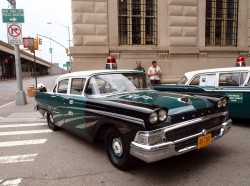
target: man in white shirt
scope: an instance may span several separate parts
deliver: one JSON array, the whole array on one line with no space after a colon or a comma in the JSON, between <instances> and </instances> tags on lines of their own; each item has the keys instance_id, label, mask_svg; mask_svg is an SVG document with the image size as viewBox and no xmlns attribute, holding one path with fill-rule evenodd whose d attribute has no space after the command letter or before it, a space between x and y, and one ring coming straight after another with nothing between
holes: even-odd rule
<instances>
[{"instance_id":1,"label":"man in white shirt","mask_svg":"<svg viewBox=\"0 0 250 186\"><path fill-rule=\"evenodd\" d=\"M152 61L152 65L148 70L148 74L150 81L152 85L156 84L160 84L160 80L161 70L159 66L157 66L157 62L156 61Z\"/></svg>"}]
</instances>

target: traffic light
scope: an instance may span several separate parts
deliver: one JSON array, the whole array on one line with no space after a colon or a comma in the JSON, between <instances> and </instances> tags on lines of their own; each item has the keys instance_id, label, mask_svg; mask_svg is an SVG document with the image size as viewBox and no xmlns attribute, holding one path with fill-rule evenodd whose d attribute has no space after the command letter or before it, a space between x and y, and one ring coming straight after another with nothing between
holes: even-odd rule
<instances>
[{"instance_id":1,"label":"traffic light","mask_svg":"<svg viewBox=\"0 0 250 186\"><path fill-rule=\"evenodd\" d=\"M37 37L35 38L34 39L34 45L33 50L38 50L39 48L38 44L39 42L39 38Z\"/></svg>"},{"instance_id":2,"label":"traffic light","mask_svg":"<svg viewBox=\"0 0 250 186\"><path fill-rule=\"evenodd\" d=\"M30 38L26 37L28 38L23 38L23 44L24 48L29 48L29 49L34 47L34 38Z\"/></svg>"},{"instance_id":3,"label":"traffic light","mask_svg":"<svg viewBox=\"0 0 250 186\"><path fill-rule=\"evenodd\" d=\"M68 56L68 48L65 48L65 50Z\"/></svg>"},{"instance_id":4,"label":"traffic light","mask_svg":"<svg viewBox=\"0 0 250 186\"><path fill-rule=\"evenodd\" d=\"M31 51L30 52L34 53L34 51L39 49L38 43L39 45L40 41L38 37L34 38L26 37L28 38L23 38L23 44L24 48L29 48L27 49Z\"/></svg>"},{"instance_id":5,"label":"traffic light","mask_svg":"<svg viewBox=\"0 0 250 186\"><path fill-rule=\"evenodd\" d=\"M42 45L42 38L38 38L39 40L39 45Z\"/></svg>"}]
</instances>

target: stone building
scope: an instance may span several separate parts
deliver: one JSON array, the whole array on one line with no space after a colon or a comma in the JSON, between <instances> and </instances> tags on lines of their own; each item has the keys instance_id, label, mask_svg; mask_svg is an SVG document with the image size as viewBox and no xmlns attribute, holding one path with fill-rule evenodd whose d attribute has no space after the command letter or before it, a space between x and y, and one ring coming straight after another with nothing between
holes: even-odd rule
<instances>
[{"instance_id":1,"label":"stone building","mask_svg":"<svg viewBox=\"0 0 250 186\"><path fill-rule=\"evenodd\" d=\"M146 70L151 66L151 61L156 60L163 71L162 82L175 82L184 72L198 69L224 67L235 66L236 58L240 55L246 58L246 65L250 65L249 59L250 33L250 0L141 0L72 0L72 11L73 45L70 50L73 59L73 71L95 69L104 69L106 60L109 55L116 57L119 69L134 69L136 60L141 60Z\"/></svg>"}]
</instances>

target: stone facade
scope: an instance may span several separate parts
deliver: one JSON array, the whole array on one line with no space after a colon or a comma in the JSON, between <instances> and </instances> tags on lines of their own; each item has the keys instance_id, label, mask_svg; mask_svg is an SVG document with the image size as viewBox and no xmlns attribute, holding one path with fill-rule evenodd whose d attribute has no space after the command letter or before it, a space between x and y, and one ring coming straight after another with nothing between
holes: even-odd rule
<instances>
[{"instance_id":1,"label":"stone facade","mask_svg":"<svg viewBox=\"0 0 250 186\"><path fill-rule=\"evenodd\" d=\"M241 0L239 3L237 47L205 47L205 27L206 5L206 0L158 0L157 9L158 15L157 19L158 31L158 42L157 46L149 45L140 46L140 45L118 46L118 13L117 0L72 0L72 11L73 45L70 50L73 60L73 71L96 69L101 69L105 68L106 58L111 55L116 57L119 69L134 69L136 60L141 60L146 70L151 66L151 61L156 60L163 71L162 82L174 82L181 77L184 72L198 69L234 66L237 57L241 55L246 58L246 64L250 66L249 57L250 35L250 0Z\"/></svg>"}]
</instances>

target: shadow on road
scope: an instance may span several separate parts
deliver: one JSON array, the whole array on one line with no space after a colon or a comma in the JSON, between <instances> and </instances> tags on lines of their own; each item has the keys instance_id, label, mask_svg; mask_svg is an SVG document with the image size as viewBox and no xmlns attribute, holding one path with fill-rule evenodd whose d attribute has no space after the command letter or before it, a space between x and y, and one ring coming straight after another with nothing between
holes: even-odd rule
<instances>
[{"instance_id":1,"label":"shadow on road","mask_svg":"<svg viewBox=\"0 0 250 186\"><path fill-rule=\"evenodd\" d=\"M234 125L240 126L243 127L250 128L250 119L244 119L236 118L232 118L233 124Z\"/></svg>"}]
</instances>

